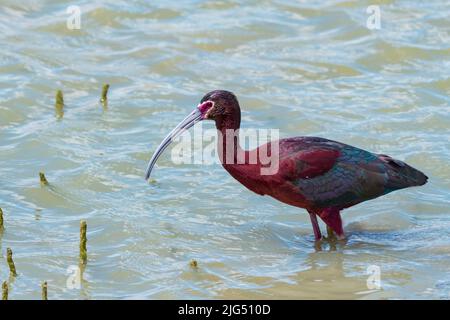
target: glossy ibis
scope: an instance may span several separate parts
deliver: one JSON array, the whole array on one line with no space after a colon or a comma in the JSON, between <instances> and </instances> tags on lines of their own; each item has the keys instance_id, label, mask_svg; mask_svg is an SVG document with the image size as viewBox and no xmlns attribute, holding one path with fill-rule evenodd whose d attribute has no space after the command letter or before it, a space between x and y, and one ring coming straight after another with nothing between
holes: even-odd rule
<instances>
[{"instance_id":1,"label":"glossy ibis","mask_svg":"<svg viewBox=\"0 0 450 320\"><path fill-rule=\"evenodd\" d=\"M266 146L269 153L278 151L278 170L273 174L261 174L262 165L259 159L255 162L247 161L262 147L249 151L242 150L235 130L239 129L241 117L240 106L234 93L222 90L216 90L205 95L198 106L164 139L151 158L146 173L146 180L150 177L151 172L158 158L175 137L202 120L214 120L219 133L224 137L218 140L219 156L223 166L232 176L250 190L260 195L269 195L284 203L306 209L310 216L316 240L321 240L321 234L317 219L317 215L325 222L328 230L332 230L340 240L344 237L340 211L364 201L376 198L396 190L426 184L427 176L403 162L382 154L376 154L342 143L318 137L295 137L278 140L278 150L271 150L270 142ZM245 155L245 161L237 161L238 152ZM225 155L230 156L233 161L225 161ZM234 135L228 140L227 135Z\"/></svg>"}]
</instances>

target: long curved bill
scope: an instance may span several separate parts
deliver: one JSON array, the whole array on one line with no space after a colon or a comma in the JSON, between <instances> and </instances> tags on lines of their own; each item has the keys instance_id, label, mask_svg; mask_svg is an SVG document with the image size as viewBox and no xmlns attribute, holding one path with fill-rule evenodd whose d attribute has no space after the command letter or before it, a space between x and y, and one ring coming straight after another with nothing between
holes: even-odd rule
<instances>
[{"instance_id":1,"label":"long curved bill","mask_svg":"<svg viewBox=\"0 0 450 320\"><path fill-rule=\"evenodd\" d=\"M197 108L192 112L171 131L163 140L154 153L148 165L146 172L145 179L148 180L151 174L151 172L156 162L160 156L173 140L201 120L202 120L202 115L199 109Z\"/></svg>"}]
</instances>

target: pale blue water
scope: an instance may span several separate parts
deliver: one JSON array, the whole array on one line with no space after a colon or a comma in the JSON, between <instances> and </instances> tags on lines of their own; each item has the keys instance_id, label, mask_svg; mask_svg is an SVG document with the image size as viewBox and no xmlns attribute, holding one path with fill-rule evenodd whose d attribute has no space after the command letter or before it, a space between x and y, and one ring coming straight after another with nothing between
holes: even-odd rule
<instances>
[{"instance_id":1,"label":"pale blue water","mask_svg":"<svg viewBox=\"0 0 450 320\"><path fill-rule=\"evenodd\" d=\"M46 1L1 1L0 10L0 207L4 210L5 230L0 236L0 281L10 280L10 299L40 299L40 282L49 281L49 299L270 298L364 298L449 299L450 289L450 107L450 4L446 1L381 1L381 30L369 30L366 26L368 1L155 1L77 2L81 10L81 30L67 30L66 23L68 2ZM323 136L372 151L387 153L424 171L431 178L426 186L400 191L346 210L343 215L348 241L332 248L326 243L320 252L314 248L312 229L306 211L253 194L233 180L219 165L173 165L168 151L159 161L154 173L155 184L146 184L142 177L149 157L166 133L194 108L205 93L216 88L230 89L239 97L243 111L243 127L280 129L282 137L301 135ZM78 264L79 221L88 220L88 261L80 289L67 287L68 269ZM369 290L367 268L373 265L380 267L381 289ZM55 117L54 96L57 89L63 89L66 106L63 120ZM6 248L11 246L19 276L8 280ZM108 109L104 110L98 101L103 82L111 84ZM51 186L41 188L37 172L44 170ZM197 271L188 265L191 259L199 261Z\"/></svg>"}]
</instances>

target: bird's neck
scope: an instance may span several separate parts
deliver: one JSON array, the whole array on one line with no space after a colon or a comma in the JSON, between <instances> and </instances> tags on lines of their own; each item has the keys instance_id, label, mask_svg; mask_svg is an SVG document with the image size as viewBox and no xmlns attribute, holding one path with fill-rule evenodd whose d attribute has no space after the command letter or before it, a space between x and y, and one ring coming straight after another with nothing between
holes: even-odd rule
<instances>
[{"instance_id":1,"label":"bird's neck","mask_svg":"<svg viewBox=\"0 0 450 320\"><path fill-rule=\"evenodd\" d=\"M242 160L242 156L245 155L245 151L240 146L239 139L240 117L240 113L232 117L225 117L216 119L216 127L220 136L218 138L218 149L219 157L221 162L223 166L238 164L245 164Z\"/></svg>"},{"instance_id":2,"label":"bird's neck","mask_svg":"<svg viewBox=\"0 0 450 320\"><path fill-rule=\"evenodd\" d=\"M240 146L239 141L240 115L240 111L238 109L234 114L227 116L220 116L214 120L217 128L219 137L217 138L218 144L218 151L220 160L223 165L230 164L238 164L238 155L243 151Z\"/></svg>"},{"instance_id":3,"label":"bird's neck","mask_svg":"<svg viewBox=\"0 0 450 320\"><path fill-rule=\"evenodd\" d=\"M219 126L217 128L221 134L221 136L218 140L218 150L220 160L224 168L237 180L251 190L259 194L266 194L267 192L264 180L264 176L261 175L261 165L258 158L252 157L252 152L242 149L239 142L239 122L228 121L227 125Z\"/></svg>"}]
</instances>

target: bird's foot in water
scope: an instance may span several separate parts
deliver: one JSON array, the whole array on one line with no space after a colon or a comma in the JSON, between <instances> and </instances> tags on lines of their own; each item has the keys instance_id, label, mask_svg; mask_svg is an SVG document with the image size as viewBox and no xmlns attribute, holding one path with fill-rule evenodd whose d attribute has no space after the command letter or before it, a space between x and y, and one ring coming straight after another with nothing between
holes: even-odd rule
<instances>
[{"instance_id":1,"label":"bird's foot in water","mask_svg":"<svg viewBox=\"0 0 450 320\"><path fill-rule=\"evenodd\" d=\"M340 210L334 207L330 207L322 210L318 213L319 217L324 221L327 226L327 233L328 237L327 238L329 241L344 240L345 238L342 221L340 214Z\"/></svg>"},{"instance_id":2,"label":"bird's foot in water","mask_svg":"<svg viewBox=\"0 0 450 320\"><path fill-rule=\"evenodd\" d=\"M327 236L322 236L318 239L316 238L314 243L314 247L316 251L322 251L322 245L328 245L330 251L336 251L337 248L336 245L345 243L346 239L344 232L340 235L335 233L331 228L327 226Z\"/></svg>"},{"instance_id":3,"label":"bird's foot in water","mask_svg":"<svg viewBox=\"0 0 450 320\"><path fill-rule=\"evenodd\" d=\"M323 250L324 248L328 248L327 251L336 251L339 245L339 247L340 247L346 244L346 238L339 238L335 236L334 238L330 239L330 237L325 237L324 235L321 239L317 240L315 240L314 244L314 248L316 252L324 251Z\"/></svg>"},{"instance_id":4,"label":"bird's foot in water","mask_svg":"<svg viewBox=\"0 0 450 320\"><path fill-rule=\"evenodd\" d=\"M325 240L330 241L336 241L345 240L346 238L344 233L340 234L335 233L331 227L327 226L327 237L324 237Z\"/></svg>"},{"instance_id":5,"label":"bird's foot in water","mask_svg":"<svg viewBox=\"0 0 450 320\"><path fill-rule=\"evenodd\" d=\"M328 226L327 227L327 240L331 241L336 240L337 240L337 238L333 230Z\"/></svg>"}]
</instances>

